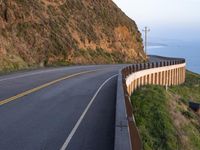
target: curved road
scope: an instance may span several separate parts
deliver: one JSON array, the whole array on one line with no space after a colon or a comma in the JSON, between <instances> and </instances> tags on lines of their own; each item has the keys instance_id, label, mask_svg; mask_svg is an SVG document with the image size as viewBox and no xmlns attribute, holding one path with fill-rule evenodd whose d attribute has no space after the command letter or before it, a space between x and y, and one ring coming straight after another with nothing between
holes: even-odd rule
<instances>
[{"instance_id":1,"label":"curved road","mask_svg":"<svg viewBox=\"0 0 200 150\"><path fill-rule=\"evenodd\" d=\"M8 75L0 76L0 150L84 150L110 150L114 149L115 116L117 79L118 70L126 65L95 65L93 66L84 66L66 67L50 69L44 69L24 72L20 72ZM150 62L165 61L168 59L155 56L150 56Z\"/></svg>"},{"instance_id":2,"label":"curved road","mask_svg":"<svg viewBox=\"0 0 200 150\"><path fill-rule=\"evenodd\" d=\"M97 66L88 66L66 67L55 69L48 69L17 73L0 77L0 150L57 150L61 149L78 150L110 150L114 148L114 139L115 107L117 76L118 70L124 66L122 65L101 65Z\"/></svg>"}]
</instances>

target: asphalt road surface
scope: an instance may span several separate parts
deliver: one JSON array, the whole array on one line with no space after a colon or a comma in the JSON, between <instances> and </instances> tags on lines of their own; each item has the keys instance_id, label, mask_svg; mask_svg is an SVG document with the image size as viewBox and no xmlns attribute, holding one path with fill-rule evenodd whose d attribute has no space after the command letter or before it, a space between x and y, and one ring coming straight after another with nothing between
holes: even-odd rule
<instances>
[{"instance_id":1,"label":"asphalt road surface","mask_svg":"<svg viewBox=\"0 0 200 150\"><path fill-rule=\"evenodd\" d=\"M2 76L0 76L0 150L83 150L114 150L114 137L115 111L117 80L118 70L126 65L96 65L94 66L82 66L55 68L20 72ZM151 62L160 61L162 58L151 56Z\"/></svg>"},{"instance_id":2,"label":"asphalt road surface","mask_svg":"<svg viewBox=\"0 0 200 150\"><path fill-rule=\"evenodd\" d=\"M65 150L112 150L114 147L114 134L115 112L117 75L118 71L124 65L99 65L97 66L88 66L66 67L54 69L48 69L23 72L2 76L0 78L0 150Z\"/></svg>"}]
</instances>

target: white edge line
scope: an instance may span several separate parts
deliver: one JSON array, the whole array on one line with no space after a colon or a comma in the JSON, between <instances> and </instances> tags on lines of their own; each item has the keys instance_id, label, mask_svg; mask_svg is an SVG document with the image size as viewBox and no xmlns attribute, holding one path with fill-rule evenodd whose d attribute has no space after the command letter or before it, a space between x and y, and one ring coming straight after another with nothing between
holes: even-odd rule
<instances>
[{"instance_id":1,"label":"white edge line","mask_svg":"<svg viewBox=\"0 0 200 150\"><path fill-rule=\"evenodd\" d=\"M104 82L98 89L91 100L82 114L72 130L66 140L63 145L60 149L61 150L65 150L69 144L76 131L81 123L86 114L91 106L96 97L100 91L107 82L119 74L116 74L110 77L106 80Z\"/></svg>"}]
</instances>

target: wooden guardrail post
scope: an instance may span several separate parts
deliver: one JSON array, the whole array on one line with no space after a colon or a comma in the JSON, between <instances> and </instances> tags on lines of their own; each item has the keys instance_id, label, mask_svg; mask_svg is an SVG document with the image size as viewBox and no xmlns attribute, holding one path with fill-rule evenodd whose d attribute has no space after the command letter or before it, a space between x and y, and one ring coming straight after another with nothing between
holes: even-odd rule
<instances>
[{"instance_id":1,"label":"wooden guardrail post","mask_svg":"<svg viewBox=\"0 0 200 150\"><path fill-rule=\"evenodd\" d=\"M156 63L156 67L159 67L159 63L157 61Z\"/></svg>"},{"instance_id":2,"label":"wooden guardrail post","mask_svg":"<svg viewBox=\"0 0 200 150\"><path fill-rule=\"evenodd\" d=\"M123 94L117 94L119 98L123 95L125 104L126 116L127 114L128 129L125 127L127 130L126 134L129 134L130 137L125 138L130 138L130 142L124 142L127 143L131 142L130 143L132 148L127 150L142 150L142 144L139 133L134 120L133 110L132 105L130 99L130 97L133 91L134 91L139 87L143 85L152 84L157 84L165 86L177 85L183 83L185 80L185 59L170 59L166 61L137 64L136 64L126 67L120 71L121 75L119 79L117 80L122 82L120 84L123 90ZM126 150L128 146L128 144L126 144L125 149L115 149L118 150ZM119 93L120 93L121 87L120 89L118 85L118 89ZM118 127L116 131L122 133L120 132ZM119 141L119 138L117 138L117 141ZM125 133L124 130L123 133Z\"/></svg>"},{"instance_id":3,"label":"wooden guardrail post","mask_svg":"<svg viewBox=\"0 0 200 150\"><path fill-rule=\"evenodd\" d=\"M153 61L152 63L152 68L156 67L155 66L155 63Z\"/></svg>"}]
</instances>

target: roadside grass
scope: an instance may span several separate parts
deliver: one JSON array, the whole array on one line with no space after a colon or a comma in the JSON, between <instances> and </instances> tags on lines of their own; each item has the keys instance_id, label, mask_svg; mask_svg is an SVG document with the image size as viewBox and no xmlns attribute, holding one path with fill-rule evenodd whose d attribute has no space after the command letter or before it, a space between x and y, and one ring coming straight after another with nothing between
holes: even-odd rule
<instances>
[{"instance_id":1,"label":"roadside grass","mask_svg":"<svg viewBox=\"0 0 200 150\"><path fill-rule=\"evenodd\" d=\"M177 94L181 96L181 99L187 103L190 100L198 102L200 102L200 75L194 73L189 71L187 71L186 78L186 82L183 84L179 86L174 86L170 88L170 91Z\"/></svg>"},{"instance_id":2,"label":"roadside grass","mask_svg":"<svg viewBox=\"0 0 200 150\"><path fill-rule=\"evenodd\" d=\"M91 62L93 63L91 64L116 64L123 63L123 55L119 52L118 51L108 52L106 50L99 48L95 49L97 50L86 49L88 50L83 49L79 49L75 51L73 57L76 58L80 57L85 58Z\"/></svg>"},{"instance_id":3,"label":"roadside grass","mask_svg":"<svg viewBox=\"0 0 200 150\"><path fill-rule=\"evenodd\" d=\"M171 119L166 106L167 104L167 97L164 88L157 86L146 86L138 90L131 96L132 102L134 109L134 114L137 126L138 126L141 136L144 150L172 150L177 149L178 145L178 142L174 126Z\"/></svg>"},{"instance_id":4,"label":"roadside grass","mask_svg":"<svg viewBox=\"0 0 200 150\"><path fill-rule=\"evenodd\" d=\"M200 86L199 88L200 75L187 71L186 80L184 84L177 86L170 87L167 92L164 88L160 86L152 85L145 86L135 91L131 97L132 104L134 109L134 114L136 122L140 132L143 144L143 149L146 150L200 150L200 116L191 110L188 106L188 100L191 99L194 101L200 102Z\"/></svg>"},{"instance_id":5,"label":"roadside grass","mask_svg":"<svg viewBox=\"0 0 200 150\"><path fill-rule=\"evenodd\" d=\"M23 68L24 69L25 69L29 66L19 57L15 56L8 56L7 58L3 57L0 59L0 74L8 72L16 71Z\"/></svg>"}]
</instances>

